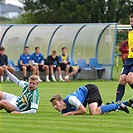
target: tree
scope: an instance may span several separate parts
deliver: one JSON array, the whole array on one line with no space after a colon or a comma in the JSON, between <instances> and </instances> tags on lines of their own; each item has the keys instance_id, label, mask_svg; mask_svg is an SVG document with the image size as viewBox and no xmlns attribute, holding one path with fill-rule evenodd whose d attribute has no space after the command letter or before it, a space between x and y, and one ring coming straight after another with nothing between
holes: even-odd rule
<instances>
[{"instance_id":1,"label":"tree","mask_svg":"<svg viewBox=\"0 0 133 133\"><path fill-rule=\"evenodd\" d=\"M132 1L126 0L79 0L18 0L21 2L25 5L24 8L24 9L26 12L27 13L23 14L19 20L21 20L20 23L87 23L110 22L129 23L128 15L132 13L131 2Z\"/></svg>"}]
</instances>

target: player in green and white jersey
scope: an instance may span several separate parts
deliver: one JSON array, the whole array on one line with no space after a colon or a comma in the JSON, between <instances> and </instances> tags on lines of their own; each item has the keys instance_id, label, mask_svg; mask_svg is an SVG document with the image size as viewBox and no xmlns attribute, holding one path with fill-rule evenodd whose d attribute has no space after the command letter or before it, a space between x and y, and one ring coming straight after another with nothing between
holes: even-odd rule
<instances>
[{"instance_id":1,"label":"player in green and white jersey","mask_svg":"<svg viewBox=\"0 0 133 133\"><path fill-rule=\"evenodd\" d=\"M37 86L38 84L38 77L36 75L32 75L29 77L29 81L28 82L21 80L20 80L8 71L6 66L3 66L3 67L5 71L8 75L11 80L15 83L19 85L19 86L23 88L23 90L20 96L15 96L14 94L10 94L5 92L1 92L0 90L0 110L5 109L7 112L12 113L25 113L23 114L30 113L36 113L37 109L38 111L39 100L40 98Z\"/></svg>"}]
</instances>

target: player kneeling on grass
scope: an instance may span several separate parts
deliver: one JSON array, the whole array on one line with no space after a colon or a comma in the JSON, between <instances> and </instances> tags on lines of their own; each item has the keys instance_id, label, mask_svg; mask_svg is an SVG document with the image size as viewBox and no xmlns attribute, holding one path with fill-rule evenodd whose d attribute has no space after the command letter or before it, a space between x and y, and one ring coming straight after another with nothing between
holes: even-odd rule
<instances>
[{"instance_id":1,"label":"player kneeling on grass","mask_svg":"<svg viewBox=\"0 0 133 133\"><path fill-rule=\"evenodd\" d=\"M55 109L62 113L64 115L76 115L85 114L86 112L86 106L88 103L88 107L91 115L102 114L103 114L107 113L111 111L115 111L116 109L124 111L127 113L129 113L129 111L127 107L125 106L129 106L133 108L133 99L131 99L127 101L123 102L119 102L112 104L107 105L103 105L103 103L99 92L98 87L92 84L88 84L84 86L82 86L76 91L74 93L70 94L64 99L59 95L54 95L50 100L50 101Z\"/></svg>"},{"instance_id":2,"label":"player kneeling on grass","mask_svg":"<svg viewBox=\"0 0 133 133\"><path fill-rule=\"evenodd\" d=\"M4 109L8 112L11 113L24 113L22 114L31 113L36 113L37 109L38 109L39 99L40 99L39 94L37 87L38 83L38 77L36 75L32 75L29 77L29 81L28 82L20 80L17 78L12 74L8 71L6 66L3 66L3 67L5 71L8 75L11 80L15 83L19 85L19 86L23 88L22 94L19 96L15 96L15 95L4 92L0 92L0 108L1 110Z\"/></svg>"}]
</instances>

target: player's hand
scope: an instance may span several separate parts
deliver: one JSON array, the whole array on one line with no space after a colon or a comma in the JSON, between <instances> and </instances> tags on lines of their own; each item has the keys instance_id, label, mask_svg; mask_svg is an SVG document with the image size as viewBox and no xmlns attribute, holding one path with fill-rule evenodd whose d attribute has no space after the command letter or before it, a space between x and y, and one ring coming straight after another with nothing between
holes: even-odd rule
<instances>
[{"instance_id":1,"label":"player's hand","mask_svg":"<svg viewBox=\"0 0 133 133\"><path fill-rule=\"evenodd\" d=\"M13 111L10 113L15 114L19 114L21 113L17 111Z\"/></svg>"},{"instance_id":2,"label":"player's hand","mask_svg":"<svg viewBox=\"0 0 133 133\"><path fill-rule=\"evenodd\" d=\"M73 112L70 112L63 114L63 116L72 115L73 115Z\"/></svg>"},{"instance_id":3,"label":"player's hand","mask_svg":"<svg viewBox=\"0 0 133 133\"><path fill-rule=\"evenodd\" d=\"M4 65L3 66L4 71L7 71L7 67L8 66Z\"/></svg>"}]
</instances>

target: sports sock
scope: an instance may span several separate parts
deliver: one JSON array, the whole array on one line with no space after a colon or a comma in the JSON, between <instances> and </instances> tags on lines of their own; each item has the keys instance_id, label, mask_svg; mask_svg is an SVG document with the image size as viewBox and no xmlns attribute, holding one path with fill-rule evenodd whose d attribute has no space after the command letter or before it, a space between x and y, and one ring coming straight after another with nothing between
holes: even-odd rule
<instances>
[{"instance_id":1,"label":"sports sock","mask_svg":"<svg viewBox=\"0 0 133 133\"><path fill-rule=\"evenodd\" d=\"M133 84L132 84L130 86L133 90Z\"/></svg>"},{"instance_id":2,"label":"sports sock","mask_svg":"<svg viewBox=\"0 0 133 133\"><path fill-rule=\"evenodd\" d=\"M46 80L49 80L49 75L46 75Z\"/></svg>"},{"instance_id":3,"label":"sports sock","mask_svg":"<svg viewBox=\"0 0 133 133\"><path fill-rule=\"evenodd\" d=\"M123 85L119 84L117 89L116 96L116 102L122 99L123 96L125 92L125 85Z\"/></svg>"},{"instance_id":4,"label":"sports sock","mask_svg":"<svg viewBox=\"0 0 133 133\"><path fill-rule=\"evenodd\" d=\"M114 111L119 108L117 107L120 106L116 103L107 105L103 106L100 106L102 114L107 113L111 111Z\"/></svg>"},{"instance_id":5,"label":"sports sock","mask_svg":"<svg viewBox=\"0 0 133 133\"><path fill-rule=\"evenodd\" d=\"M24 75L24 81L26 81L26 77Z\"/></svg>"},{"instance_id":6,"label":"sports sock","mask_svg":"<svg viewBox=\"0 0 133 133\"><path fill-rule=\"evenodd\" d=\"M129 102L127 101L122 102L124 105L129 106Z\"/></svg>"}]
</instances>

